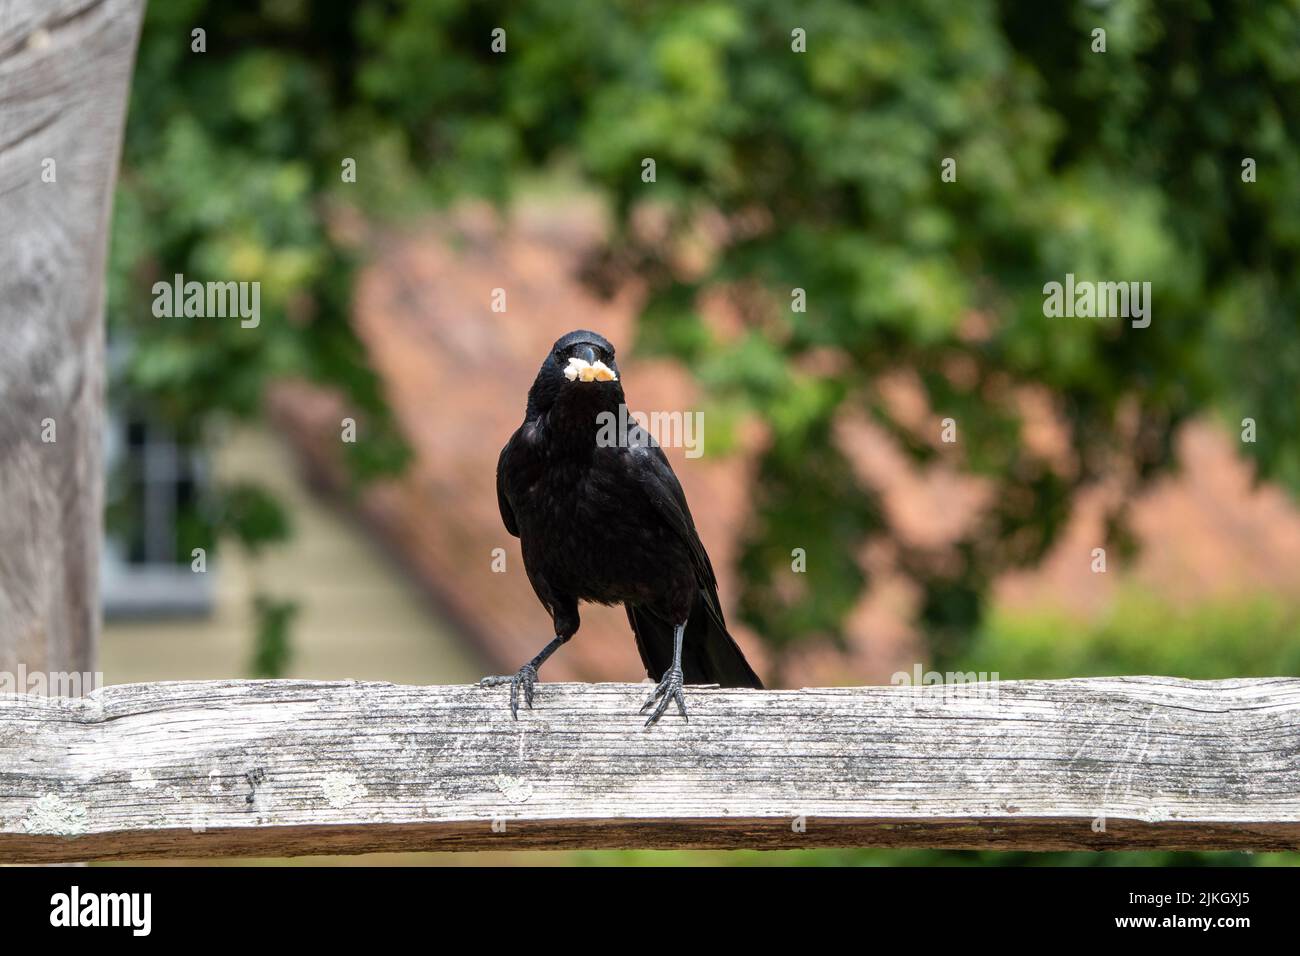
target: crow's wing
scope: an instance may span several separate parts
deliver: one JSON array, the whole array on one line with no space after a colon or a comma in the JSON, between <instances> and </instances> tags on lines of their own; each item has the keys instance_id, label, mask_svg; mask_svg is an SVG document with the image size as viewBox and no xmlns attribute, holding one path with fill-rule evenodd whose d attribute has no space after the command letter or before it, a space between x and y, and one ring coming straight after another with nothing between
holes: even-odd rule
<instances>
[{"instance_id":1,"label":"crow's wing","mask_svg":"<svg viewBox=\"0 0 1300 956\"><path fill-rule=\"evenodd\" d=\"M725 624L717 591L716 577L709 558L696 529L681 485L661 448L647 433L635 427L629 435L628 450L625 460L631 477L644 492L658 514L681 538L687 545L698 585L704 594L706 607L710 615L725 629Z\"/></svg>"},{"instance_id":2,"label":"crow's wing","mask_svg":"<svg viewBox=\"0 0 1300 956\"><path fill-rule=\"evenodd\" d=\"M673 528L688 546L698 590L687 624L682 657L683 674L687 683L716 683L726 687L762 688L763 684L726 628L713 568L694 525L682 488L661 448L642 432L632 437L625 460L632 479L644 492L660 518ZM640 654L650 676L659 681L671 662L674 623L661 618L654 608L628 606L626 610Z\"/></svg>"},{"instance_id":3,"label":"crow's wing","mask_svg":"<svg viewBox=\"0 0 1300 956\"><path fill-rule=\"evenodd\" d=\"M512 449L519 437L521 430L517 430L503 448L499 457L496 474L496 485L499 509L504 524L508 532L515 537L519 537L519 530L515 515L506 495L505 484L505 474L509 467L509 459Z\"/></svg>"}]
</instances>

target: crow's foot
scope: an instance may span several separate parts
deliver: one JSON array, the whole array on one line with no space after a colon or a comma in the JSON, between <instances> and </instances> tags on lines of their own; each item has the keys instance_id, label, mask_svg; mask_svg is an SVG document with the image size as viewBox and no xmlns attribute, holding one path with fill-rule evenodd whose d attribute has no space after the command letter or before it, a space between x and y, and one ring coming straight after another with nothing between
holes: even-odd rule
<instances>
[{"instance_id":1,"label":"crow's foot","mask_svg":"<svg viewBox=\"0 0 1300 956\"><path fill-rule=\"evenodd\" d=\"M517 721L520 692L522 686L525 703L529 710L533 708L534 690L537 679L537 669L531 664L525 664L515 675L505 676L489 676L480 680L478 687L488 687L510 684L510 707L513 716Z\"/></svg>"},{"instance_id":2,"label":"crow's foot","mask_svg":"<svg viewBox=\"0 0 1300 956\"><path fill-rule=\"evenodd\" d=\"M674 701L682 717L689 721L684 701L682 671L679 666L673 665L666 672L651 696L640 709L641 714L653 706L656 706L644 725L648 727L657 721L665 711L670 701Z\"/></svg>"}]
</instances>

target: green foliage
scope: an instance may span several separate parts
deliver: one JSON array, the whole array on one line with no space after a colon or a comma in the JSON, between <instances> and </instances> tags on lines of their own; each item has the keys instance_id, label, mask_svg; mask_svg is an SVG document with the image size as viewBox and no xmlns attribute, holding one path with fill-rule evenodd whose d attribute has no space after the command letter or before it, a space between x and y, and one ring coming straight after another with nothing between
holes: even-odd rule
<instances>
[{"instance_id":1,"label":"green foliage","mask_svg":"<svg viewBox=\"0 0 1300 956\"><path fill-rule=\"evenodd\" d=\"M847 403L867 408L919 462L935 457L934 439L896 422L874 388L881 373L900 366L918 371L935 417L956 417L963 436L955 461L994 482L994 512L947 556L904 549L902 564L923 590L922 621L938 649L959 651L979 621L990 581L1004 568L1034 563L1053 545L1076 494L1118 460L1131 462L1141 482L1170 468L1174 426L1206 407L1224 407L1260 422L1261 440L1247 447L1267 473L1299 486L1300 432L1294 386L1300 339L1285 328L1300 304L1300 153L1295 149L1300 93L1293 50L1300 39L1300 13L1293 3L1176 3L1135 0L1063 10L1021 0L954 5L933 0L877 7L825 0L799 6L737 0L701 3L507 4L488 12L465 2L409 4L391 18L372 8L363 19L364 87L436 165L443 189L505 195L517 170L563 158L606 193L616 214L615 256L652 284L639 344L691 361L717 400L748 409L772 429L760 467L759 500L742 549L742 615L779 648L814 633L831 637L864 581L854 558L869 539L893 533L886 517L840 459L830 422ZM1153 325L1140 331L1119 320L1045 319L1042 286L1069 273L1091 280L1148 281L1154 290ZM721 213L735 229L702 276L676 268L674 241L645 241L631 225L632 213L646 203L664 211L677 238L704 212ZM1054 396L1080 467L1061 475L1022 446L1014 394L1020 386L1046 386ZM697 295L737 283L766 290L743 335L723 340L703 323ZM842 370L813 382L793 371L806 354L826 347L843 356ZM782 589L792 545L811 550L807 586ZM489 30L508 28L508 54L488 53ZM1249 154L1259 162L1259 183L1241 182L1241 160ZM1122 511L1110 518L1114 546L1129 541ZM807 289L807 313L789 312L789 289ZM657 183L645 184L638 175L645 156L657 161ZM808 53L791 52L793 26L807 30ZM1091 30L1108 29L1107 53L1091 52ZM943 158L957 159L957 182L940 181ZM954 377L954 360L975 371Z\"/></svg>"},{"instance_id":2,"label":"green foliage","mask_svg":"<svg viewBox=\"0 0 1300 956\"><path fill-rule=\"evenodd\" d=\"M814 432L786 445L784 455L779 449L764 457L755 483L754 520L756 529L738 563L745 585L738 608L742 617L770 624L764 636L778 651L797 640L820 635L836 638L841 621L854 606L865 577L857 561L857 545L867 530L879 521L878 505L873 496L857 491L850 468L840 451ZM792 543L806 542L806 568L800 574L791 574ZM821 420L814 420L813 428L825 427Z\"/></svg>"},{"instance_id":3,"label":"green foliage","mask_svg":"<svg viewBox=\"0 0 1300 956\"><path fill-rule=\"evenodd\" d=\"M297 602L272 598L264 594L257 594L253 599L253 609L256 622L256 628L253 657L248 670L254 678L278 678L283 676L292 657L289 636L290 625L300 609Z\"/></svg>"},{"instance_id":4,"label":"green foliage","mask_svg":"<svg viewBox=\"0 0 1300 956\"><path fill-rule=\"evenodd\" d=\"M627 264L650 288L638 345L688 359L729 421L751 414L769 428L754 513L741 544L742 616L779 649L814 634L834 641L865 580L856 559L869 540L899 536L838 449L833 420L845 409L866 411L919 463L940 456L993 482L993 512L946 555L903 546L899 560L922 591L921 621L940 653L959 654L975 631L998 572L1037 561L1058 537L1078 491L1126 461L1141 482L1171 468L1174 426L1209 407L1259 422L1259 442L1245 447L1265 473L1300 487L1300 338L1293 331L1300 300L1300 11L1293 2L1129 0L1064 8L1023 0L873 5L815 0L795 8L768 0L474 4L469 0L236 2L183 1L150 5L134 90L114 247L114 326L137 344L126 378L183 428L222 414L251 415L272 377L300 372L343 387L380 436L354 459L364 473L401 464L401 446L347 319L351 257L327 228L330 204L352 200L371 214L474 193L505 201L534 172L560 165L606 197L614 218L607 261ZM141 291L171 273L262 280L264 321L255 335L230 322L151 319ZM1154 292L1153 324L1043 317L1043 285L1071 273L1085 280L1150 281ZM1023 446L1015 394L1020 387L1046 388L1067 428L1078 467L1061 472ZM934 415L922 428L899 420L876 386L884 372L915 371ZM743 331L726 337L702 319L699 296L721 289L743 302ZM727 224L712 260L687 273L677 255L702 218ZM792 547L809 548L807 583L783 589ZM668 239L650 238L633 223L644 205L665 217ZM828 351L839 360L817 376L799 371L807 356ZM960 443L939 450L938 419L958 419ZM359 183L340 189L341 157L358 158ZM188 53L190 26L208 29L208 53ZM808 53L791 52L791 28L806 29ZM1093 27L1108 30L1107 53L1091 52ZM490 52L493 28L507 29L507 53ZM807 290L807 312L789 311L793 287ZM657 182L640 181L643 158L657 160ZM1257 160L1258 182L1241 181L1245 156ZM1126 540L1123 512L1111 517L1115 545ZM957 181L940 180L944 158L957 160Z\"/></svg>"},{"instance_id":5,"label":"green foliage","mask_svg":"<svg viewBox=\"0 0 1300 956\"><path fill-rule=\"evenodd\" d=\"M1295 639L1300 627L1300 610L1273 600L1198 602L1176 608L1135 587L1130 587L1099 617L1089 621L1051 608L1036 613L995 608L982 632L961 657L954 669L996 671L1002 679L1041 679L1132 674L1166 675L1194 679L1221 679L1231 677L1266 677L1300 673L1300 646Z\"/></svg>"},{"instance_id":6,"label":"green foliage","mask_svg":"<svg viewBox=\"0 0 1300 956\"><path fill-rule=\"evenodd\" d=\"M348 118L348 32L337 16L340 5L280 3L211 4L197 0L149 4L132 91L120 186L116 199L109 291L110 335L128 347L111 389L122 404L144 407L173 430L182 444L202 444L221 420L259 416L267 386L280 377L298 376L341 389L352 415L366 424L345 457L359 481L400 470L410 457L349 321L354 255L331 234L329 191L338 181ZM214 501L198 502L180 512L177 553L187 560L191 547L211 547L226 536L254 553L289 536L289 520L272 495L253 483L215 488ZM154 282L170 282L179 273L187 281L260 282L260 323L243 328L238 317L158 317L153 310ZM256 673L278 674L286 660L291 606L259 599ZM191 29L198 24L207 30L207 53L190 53ZM122 521L120 501L113 503L109 520Z\"/></svg>"},{"instance_id":7,"label":"green foliage","mask_svg":"<svg viewBox=\"0 0 1300 956\"><path fill-rule=\"evenodd\" d=\"M250 554L255 555L268 545L286 540L291 534L291 522L288 515L273 497L258 485L247 482L230 483L218 490L213 526L237 540Z\"/></svg>"},{"instance_id":8,"label":"green foliage","mask_svg":"<svg viewBox=\"0 0 1300 956\"><path fill-rule=\"evenodd\" d=\"M215 414L248 418L258 413L266 384L280 376L301 375L340 387L357 410L371 419L367 432L390 441L395 435L376 379L349 322L353 256L331 236L326 194L340 181L340 124L346 115L346 98L335 94L333 17L300 4L275 4L278 18L258 4L207 5L193 2L150 5L133 90L115 224L110 310L112 332L132 344L120 387L148 398L152 409L193 439ZM154 316L152 284L178 273L191 280L260 281L261 323L246 329L235 319ZM299 29L307 32L302 50L254 46ZM208 53L189 53L189 27L200 22L208 30Z\"/></svg>"}]
</instances>

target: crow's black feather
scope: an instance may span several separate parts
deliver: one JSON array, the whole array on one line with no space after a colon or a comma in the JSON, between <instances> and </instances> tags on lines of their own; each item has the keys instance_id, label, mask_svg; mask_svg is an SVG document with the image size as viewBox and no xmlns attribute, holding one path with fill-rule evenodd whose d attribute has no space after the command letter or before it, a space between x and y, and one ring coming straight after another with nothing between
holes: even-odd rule
<instances>
[{"instance_id":1,"label":"crow's black feather","mask_svg":"<svg viewBox=\"0 0 1300 956\"><path fill-rule=\"evenodd\" d=\"M635 424L622 433L610 423L626 422L622 381L584 381L566 378L564 370L575 357L589 363L601 362L617 374L613 345L596 333L578 330L559 339L542 365L530 391L524 421L501 452L497 472L498 501L505 528L520 538L525 568L535 592L553 618L556 639L511 681L524 680L529 699L537 667L579 628L579 601L624 605L645 667L651 678L738 687L762 686L726 627L713 568L694 525L683 490L661 448ZM672 676L675 631L684 624L679 675Z\"/></svg>"}]
</instances>

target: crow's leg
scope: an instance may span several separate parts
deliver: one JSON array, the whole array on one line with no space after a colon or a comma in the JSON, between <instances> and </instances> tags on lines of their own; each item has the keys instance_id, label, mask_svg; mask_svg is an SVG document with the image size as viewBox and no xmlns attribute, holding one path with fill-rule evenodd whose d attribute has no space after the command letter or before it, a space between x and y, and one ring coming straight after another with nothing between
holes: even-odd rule
<instances>
[{"instance_id":1,"label":"crow's leg","mask_svg":"<svg viewBox=\"0 0 1300 956\"><path fill-rule=\"evenodd\" d=\"M675 625L673 663L665 673L651 696L640 709L641 714L659 702L644 725L648 727L659 719L665 711L670 701L675 702L682 717L689 721L684 701L683 686L683 674L681 666L681 656L686 623Z\"/></svg>"},{"instance_id":2,"label":"crow's leg","mask_svg":"<svg viewBox=\"0 0 1300 956\"><path fill-rule=\"evenodd\" d=\"M504 684L510 684L510 705L513 717L517 720L520 691L522 687L526 707L532 709L538 669L559 647L569 640L571 635L558 635L545 646L531 661L526 664L514 675L485 677L478 683L480 687L498 686Z\"/></svg>"}]
</instances>

